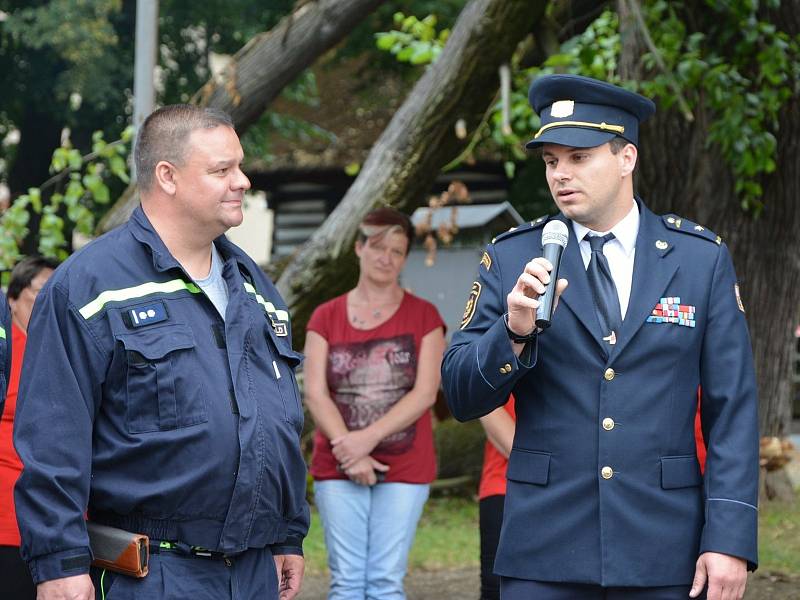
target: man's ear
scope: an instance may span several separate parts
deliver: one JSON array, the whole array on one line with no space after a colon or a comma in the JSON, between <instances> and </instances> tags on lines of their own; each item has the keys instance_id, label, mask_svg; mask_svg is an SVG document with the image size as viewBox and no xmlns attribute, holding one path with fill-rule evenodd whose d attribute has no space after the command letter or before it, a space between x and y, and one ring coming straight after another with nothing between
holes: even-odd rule
<instances>
[{"instance_id":1,"label":"man's ear","mask_svg":"<svg viewBox=\"0 0 800 600\"><path fill-rule=\"evenodd\" d=\"M638 159L638 150L636 146L629 143L622 148L618 154L621 165L622 175L627 176L633 173Z\"/></svg>"},{"instance_id":2,"label":"man's ear","mask_svg":"<svg viewBox=\"0 0 800 600\"><path fill-rule=\"evenodd\" d=\"M167 195L175 195L177 186L175 179L176 174L174 165L166 161L159 161L155 167L154 176L156 185L160 187Z\"/></svg>"}]
</instances>

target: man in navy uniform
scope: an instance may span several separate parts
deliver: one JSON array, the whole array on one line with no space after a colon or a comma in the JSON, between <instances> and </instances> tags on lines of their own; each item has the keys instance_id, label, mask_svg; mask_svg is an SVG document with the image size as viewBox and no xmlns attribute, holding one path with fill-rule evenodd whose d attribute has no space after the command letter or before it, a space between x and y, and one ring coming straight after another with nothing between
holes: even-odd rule
<instances>
[{"instance_id":1,"label":"man in navy uniform","mask_svg":"<svg viewBox=\"0 0 800 600\"><path fill-rule=\"evenodd\" d=\"M680 599L702 597L725 600L742 598L748 570L756 567L758 457L757 400L750 342L730 254L718 235L676 215L655 216L633 192L639 124L656 110L649 99L606 83L578 76L552 75L535 80L530 89L530 102L541 118L541 128L527 147L541 148L549 187L569 235L556 286L561 300L548 330L536 332L535 313L552 267L540 254L544 217L497 237L484 253L462 323L443 361L443 380L451 410L459 420L475 419L502 405L513 391L517 401L517 427L507 472L508 492L495 570L501 577L502 599ZM708 450L705 477L700 474L693 433L698 386L702 386L702 423Z\"/></svg>"},{"instance_id":2,"label":"man in navy uniform","mask_svg":"<svg viewBox=\"0 0 800 600\"><path fill-rule=\"evenodd\" d=\"M196 600L288 600L297 594L303 573L302 542L310 521L305 495L306 469L299 445L303 417L293 372L301 356L292 350L288 312L273 284L243 251L225 238L224 231L241 223L243 195L251 184L241 170L243 151L228 115L184 104L157 109L142 125L134 152L142 203L126 224L89 244L62 265L39 293L32 315L16 418L15 445L25 468L14 492L24 555L42 600L105 598L111 588L111 598L192 598ZM150 573L141 579L90 568L91 555L84 515L91 521L150 536Z\"/></svg>"}]
</instances>

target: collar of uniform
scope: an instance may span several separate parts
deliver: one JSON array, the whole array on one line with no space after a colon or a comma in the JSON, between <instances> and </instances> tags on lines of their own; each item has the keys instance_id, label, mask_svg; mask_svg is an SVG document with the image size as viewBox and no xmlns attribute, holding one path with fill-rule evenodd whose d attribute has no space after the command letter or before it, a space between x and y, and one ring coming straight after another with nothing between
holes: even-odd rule
<instances>
[{"instance_id":1,"label":"collar of uniform","mask_svg":"<svg viewBox=\"0 0 800 600\"><path fill-rule=\"evenodd\" d=\"M240 267L245 269L249 274L252 268L245 258L245 253L238 246L228 239L226 235L222 234L215 239L214 242L221 256L223 263L227 262L229 259L233 259Z\"/></svg>"},{"instance_id":2,"label":"collar of uniform","mask_svg":"<svg viewBox=\"0 0 800 600\"><path fill-rule=\"evenodd\" d=\"M614 235L616 239L622 247L626 256L630 256L635 248L639 227L640 217L640 213L637 201L633 200L631 209L627 215L610 230ZM573 220L572 225L576 239L582 242L587 233L602 236L610 232L598 232L590 229L574 221Z\"/></svg>"},{"instance_id":3,"label":"collar of uniform","mask_svg":"<svg viewBox=\"0 0 800 600\"><path fill-rule=\"evenodd\" d=\"M129 226L133 235L136 239L150 248L155 268L161 272L176 268L182 268L178 261L171 254L154 228L141 207L137 206L129 221ZM248 268L248 266L242 257L240 249L223 234L214 240L220 253L223 263L232 258L243 267Z\"/></svg>"},{"instance_id":4,"label":"collar of uniform","mask_svg":"<svg viewBox=\"0 0 800 600\"><path fill-rule=\"evenodd\" d=\"M153 260L154 267L161 272L176 268L181 268L180 264L171 254L145 214L140 204L133 212L129 221L129 226L134 237L143 244L150 248Z\"/></svg>"}]
</instances>

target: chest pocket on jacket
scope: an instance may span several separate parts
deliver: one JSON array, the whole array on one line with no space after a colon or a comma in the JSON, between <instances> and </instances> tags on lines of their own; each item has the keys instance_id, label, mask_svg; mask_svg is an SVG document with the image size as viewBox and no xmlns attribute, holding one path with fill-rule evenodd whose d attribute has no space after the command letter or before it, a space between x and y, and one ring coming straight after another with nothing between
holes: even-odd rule
<instances>
[{"instance_id":1,"label":"chest pocket on jacket","mask_svg":"<svg viewBox=\"0 0 800 600\"><path fill-rule=\"evenodd\" d=\"M273 354L271 367L280 393L285 413L285 420L302 428L303 422L303 412L295 372L295 368L302 362L303 355L291 348L286 338L277 339L269 324L265 328L268 343Z\"/></svg>"},{"instance_id":2,"label":"chest pocket on jacket","mask_svg":"<svg viewBox=\"0 0 800 600\"><path fill-rule=\"evenodd\" d=\"M134 333L117 334L117 338L125 347L127 362L127 392L126 423L129 433L140 433L172 430L208 421L207 405L195 359L195 342L191 330L185 326L170 325L165 327L145 328Z\"/></svg>"}]
</instances>

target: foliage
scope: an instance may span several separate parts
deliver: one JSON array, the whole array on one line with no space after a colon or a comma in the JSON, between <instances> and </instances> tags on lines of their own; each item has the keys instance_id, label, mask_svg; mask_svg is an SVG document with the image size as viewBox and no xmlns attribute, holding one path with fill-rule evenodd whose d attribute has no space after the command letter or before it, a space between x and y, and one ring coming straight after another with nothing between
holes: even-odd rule
<instances>
[{"instance_id":1,"label":"foliage","mask_svg":"<svg viewBox=\"0 0 800 600\"><path fill-rule=\"evenodd\" d=\"M431 14L420 20L412 15L407 16L400 12L396 12L393 17L395 25L398 29L387 32L379 32L375 34L377 48L391 53L401 62L407 62L414 65L430 64L438 58L450 34L450 30L446 28L436 33L437 17Z\"/></svg>"},{"instance_id":2,"label":"foliage","mask_svg":"<svg viewBox=\"0 0 800 600\"><path fill-rule=\"evenodd\" d=\"M641 87L648 95L659 96L667 106L677 98L670 91L668 77L674 77L692 107L703 97L713 116L708 135L710 143L717 147L734 174L736 189L743 207L758 212L763 206L760 176L775 172L776 164L778 117L781 109L789 98L798 91L800 79L800 38L790 36L762 16L765 8L778 8L780 0L761 2L750 0L705 0L708 8L700 30L694 31L688 26L691 7L685 2L669 2L659 0L648 4L647 20L668 72L658 73ZM651 53L644 57L647 68L654 68L654 57Z\"/></svg>"},{"instance_id":3,"label":"foliage","mask_svg":"<svg viewBox=\"0 0 800 600\"><path fill-rule=\"evenodd\" d=\"M367 19L356 28L336 53L337 59L347 59L366 54L370 55L370 69L376 77L387 71L407 72L408 63L400 63L393 54L375 50L376 32L384 32L390 28L397 28L396 15L435 15L437 26L442 29L451 29L468 0L395 0L383 4Z\"/></svg>"},{"instance_id":4,"label":"foliage","mask_svg":"<svg viewBox=\"0 0 800 600\"><path fill-rule=\"evenodd\" d=\"M606 9L579 35L562 44L559 54L550 55L542 65L526 69L520 69L514 64L509 110L511 130L502 128L502 106L499 100L493 109L489 121L489 143L504 150L512 161L524 161L528 155L524 152L524 145L539 128L539 119L530 106L527 93L530 82L541 75L564 72L584 75L621 84L615 75L621 47L617 13Z\"/></svg>"},{"instance_id":5,"label":"foliage","mask_svg":"<svg viewBox=\"0 0 800 600\"><path fill-rule=\"evenodd\" d=\"M109 69L114 62L113 58L106 55L119 42L110 18L121 11L122 0L96 0L92 2L82 2L78 0L54 0L39 6L22 8L8 14L3 26L5 34L11 38L6 42L13 47L25 46L34 51L48 49L60 58L61 66L60 72L54 81L47 81L48 88L58 101L65 102L74 92L94 101L100 100L93 95L108 87ZM26 66L23 55L14 65L25 70Z\"/></svg>"},{"instance_id":6,"label":"foliage","mask_svg":"<svg viewBox=\"0 0 800 600\"><path fill-rule=\"evenodd\" d=\"M496 107L491 119L491 138L495 144L504 148L517 160L523 159L522 143L540 124L527 104L526 91L529 82L537 76L555 71L581 74L623 85L658 99L662 109L683 101L689 110L697 107L702 100L710 110L709 145L718 150L730 168L735 180L735 188L743 208L757 212L763 207L761 177L774 171L776 167L778 116L785 102L797 91L800 78L800 39L791 37L760 16L761 3L750 0L723 1L705 0L708 10L697 24L696 3L656 0L643 3L644 20L655 47L642 56L643 65L652 77L641 82L622 81L618 72L618 58L621 50L618 16L607 9L581 34L563 44L560 53L549 57L543 65L515 75L511 107L513 133L503 132L500 124L501 106ZM781 3L777 0L765 3L774 8ZM693 31L688 24L693 24L702 31Z\"/></svg>"},{"instance_id":7,"label":"foliage","mask_svg":"<svg viewBox=\"0 0 800 600\"><path fill-rule=\"evenodd\" d=\"M758 213L763 206L761 178L776 170L778 115L788 99L800 89L800 39L791 37L768 20L769 11L781 5L779 0L760 2L753 0L704 0L707 10L698 15L697 2L650 0L640 3L629 0L632 7L642 10L644 25L655 46L642 56L642 63L651 78L640 82L622 81L618 70L621 47L619 18L616 12L606 9L580 34L563 43L559 52L548 57L544 63L525 70L514 64L512 88L509 101L510 129L503 126L502 104L498 101L486 126L480 128L460 160L469 159L477 145L487 145L499 149L508 157L507 174L513 178L515 163L526 159L524 144L539 127L539 120L528 105L527 92L530 81L541 75L555 72L581 74L621 85L658 99L662 109L680 103L688 115L702 100L710 111L709 146L718 151L729 166L735 180L735 189L743 208ZM378 47L414 64L426 64L436 57L426 44L432 30L417 19L398 14L401 31L378 34Z\"/></svg>"},{"instance_id":8,"label":"foliage","mask_svg":"<svg viewBox=\"0 0 800 600\"><path fill-rule=\"evenodd\" d=\"M72 146L68 138L53 154L50 169L54 175L40 187L31 187L26 194L21 194L0 218L0 269L9 269L20 257L20 246L29 232L28 225L32 212L42 216L39 226L39 254L63 259L67 258L69 245L65 234L73 229L87 237L93 234L95 222L95 206L107 205L111 199L108 184L109 179L116 178L128 184L127 155L134 129L130 127L123 131L122 139L109 143L105 141L101 130L93 134L92 152L84 157ZM57 190L49 194L51 187ZM65 225L65 217L71 225Z\"/></svg>"},{"instance_id":9,"label":"foliage","mask_svg":"<svg viewBox=\"0 0 800 600\"><path fill-rule=\"evenodd\" d=\"M250 158L256 157L268 163L274 158L271 149L271 143L277 136L289 140L295 140L303 143L313 138L333 142L335 137L331 132L315 124L288 114L281 113L276 111L265 111L256 124L248 129L242 137L241 142L246 156ZM311 69L302 72L298 79L284 89L281 93L281 97L293 102L313 107L319 106L319 94L314 73Z\"/></svg>"}]
</instances>

